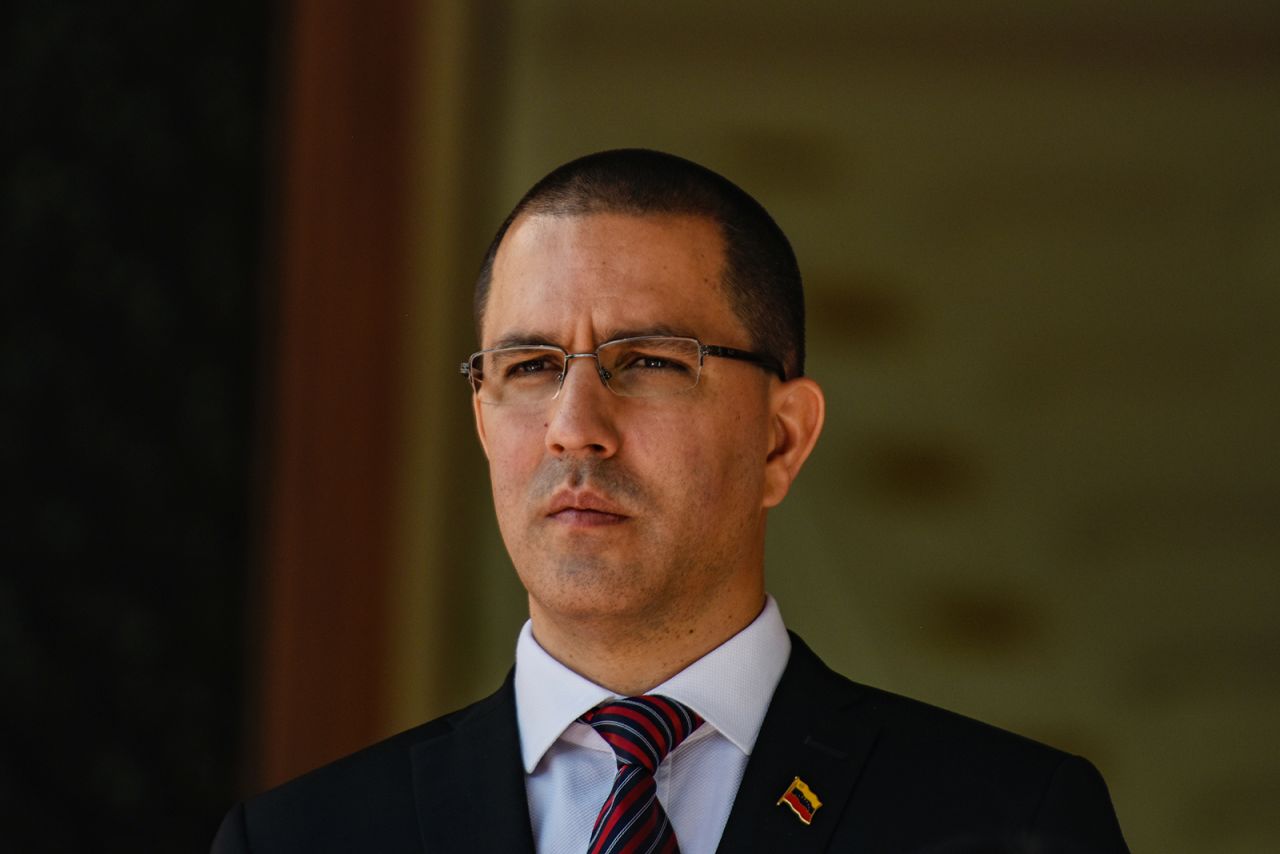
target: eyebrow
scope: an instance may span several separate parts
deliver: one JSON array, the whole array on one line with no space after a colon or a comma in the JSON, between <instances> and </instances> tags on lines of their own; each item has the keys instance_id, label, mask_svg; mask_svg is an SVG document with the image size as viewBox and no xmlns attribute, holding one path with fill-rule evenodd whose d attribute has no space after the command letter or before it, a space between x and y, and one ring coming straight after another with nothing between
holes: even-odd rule
<instances>
[{"instance_id":1,"label":"eyebrow","mask_svg":"<svg viewBox=\"0 0 1280 854\"><path fill-rule=\"evenodd\" d=\"M689 328L659 323L641 327L616 327L606 329L604 335L599 339L599 343L628 338L656 336L698 338ZM525 330L513 330L494 341L492 345L485 349L494 349L517 346L562 346L549 336Z\"/></svg>"},{"instance_id":2,"label":"eyebrow","mask_svg":"<svg viewBox=\"0 0 1280 854\"><path fill-rule=\"evenodd\" d=\"M527 331L514 330L495 340L487 349L497 349L516 346L559 346L549 337Z\"/></svg>"}]
</instances>

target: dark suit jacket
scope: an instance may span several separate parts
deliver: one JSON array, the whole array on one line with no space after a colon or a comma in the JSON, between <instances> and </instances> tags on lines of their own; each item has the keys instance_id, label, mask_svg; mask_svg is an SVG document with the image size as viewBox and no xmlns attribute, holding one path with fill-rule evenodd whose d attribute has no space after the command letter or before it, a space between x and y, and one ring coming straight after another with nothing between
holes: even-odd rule
<instances>
[{"instance_id":1,"label":"dark suit jacket","mask_svg":"<svg viewBox=\"0 0 1280 854\"><path fill-rule=\"evenodd\" d=\"M1089 762L1004 731L911 700L851 682L830 670L794 634L792 654L768 711L719 846L719 852L855 852L889 854L899 852L1024 850L996 846L997 841L1023 835L1051 844L1025 850L1103 854L1127 851L1103 779ZM534 854L520 755L513 686L510 676L495 694L471 706L391 738L236 806L226 817L213 844L214 854L358 852L493 852ZM823 803L807 826L778 799L798 775ZM961 839L973 840L974 847L956 846Z\"/></svg>"}]
</instances>

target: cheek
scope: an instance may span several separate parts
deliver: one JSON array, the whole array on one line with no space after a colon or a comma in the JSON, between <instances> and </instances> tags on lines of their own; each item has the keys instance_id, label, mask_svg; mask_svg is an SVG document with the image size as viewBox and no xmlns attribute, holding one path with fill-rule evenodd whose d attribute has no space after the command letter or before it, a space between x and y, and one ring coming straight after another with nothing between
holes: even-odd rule
<instances>
[{"instance_id":1,"label":"cheek","mask_svg":"<svg viewBox=\"0 0 1280 854\"><path fill-rule=\"evenodd\" d=\"M714 469L710 460L704 464L708 470L707 495L706 500L721 508L727 515L744 516L761 505L763 484L762 467L744 445L725 449L714 462Z\"/></svg>"},{"instance_id":2,"label":"cheek","mask_svg":"<svg viewBox=\"0 0 1280 854\"><path fill-rule=\"evenodd\" d=\"M708 441L715 450L714 461L709 459L705 465L715 466L715 488L719 494L718 503L723 507L741 508L744 513L758 510L763 499L765 443L762 417L738 409L738 415L721 423Z\"/></svg>"},{"instance_id":3,"label":"cheek","mask_svg":"<svg viewBox=\"0 0 1280 854\"><path fill-rule=\"evenodd\" d=\"M713 422L695 417L683 420L663 431L650 430L643 434L645 438L633 443L634 459L642 460L650 481L664 484L670 495L695 516L702 517L719 509L757 504L762 490L763 466L755 453L756 438L744 431L736 418Z\"/></svg>"},{"instance_id":4,"label":"cheek","mask_svg":"<svg viewBox=\"0 0 1280 854\"><path fill-rule=\"evenodd\" d=\"M520 499L528 482L541 459L543 445L539 436L531 431L508 430L503 432L500 439L492 434L487 448L491 483L496 504L500 507Z\"/></svg>"}]
</instances>

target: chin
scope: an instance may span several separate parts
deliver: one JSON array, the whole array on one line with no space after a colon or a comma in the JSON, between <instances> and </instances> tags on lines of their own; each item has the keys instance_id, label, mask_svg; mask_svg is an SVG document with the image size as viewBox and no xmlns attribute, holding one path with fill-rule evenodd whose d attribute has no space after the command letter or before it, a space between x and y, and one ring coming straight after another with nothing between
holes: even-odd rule
<instances>
[{"instance_id":1,"label":"chin","mask_svg":"<svg viewBox=\"0 0 1280 854\"><path fill-rule=\"evenodd\" d=\"M522 579L531 597L545 613L568 619L585 620L632 618L648 618L665 609L670 598L642 583L636 573L594 560L562 563L553 575Z\"/></svg>"}]
</instances>

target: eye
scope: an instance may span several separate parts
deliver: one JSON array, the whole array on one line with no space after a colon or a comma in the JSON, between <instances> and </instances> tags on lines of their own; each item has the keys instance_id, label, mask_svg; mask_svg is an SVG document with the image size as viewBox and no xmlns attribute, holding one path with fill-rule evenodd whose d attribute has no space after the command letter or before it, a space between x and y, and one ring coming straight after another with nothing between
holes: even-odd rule
<instances>
[{"instance_id":1,"label":"eye","mask_svg":"<svg viewBox=\"0 0 1280 854\"><path fill-rule=\"evenodd\" d=\"M504 378L515 379L551 372L559 373L557 361L548 356L544 355L516 360L507 365L503 373Z\"/></svg>"},{"instance_id":2,"label":"eye","mask_svg":"<svg viewBox=\"0 0 1280 854\"><path fill-rule=\"evenodd\" d=\"M648 369L669 369L683 367L668 359L656 356L642 356L636 360L636 367L642 367Z\"/></svg>"},{"instance_id":3,"label":"eye","mask_svg":"<svg viewBox=\"0 0 1280 854\"><path fill-rule=\"evenodd\" d=\"M619 365L619 370L665 371L684 372L688 370L688 366L681 361L667 356L642 353L631 353Z\"/></svg>"},{"instance_id":4,"label":"eye","mask_svg":"<svg viewBox=\"0 0 1280 854\"><path fill-rule=\"evenodd\" d=\"M527 359L523 361L514 362L507 366L507 376L519 376L522 374L537 374L550 369L550 365L547 364L548 360L543 357L543 359Z\"/></svg>"}]
</instances>

